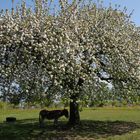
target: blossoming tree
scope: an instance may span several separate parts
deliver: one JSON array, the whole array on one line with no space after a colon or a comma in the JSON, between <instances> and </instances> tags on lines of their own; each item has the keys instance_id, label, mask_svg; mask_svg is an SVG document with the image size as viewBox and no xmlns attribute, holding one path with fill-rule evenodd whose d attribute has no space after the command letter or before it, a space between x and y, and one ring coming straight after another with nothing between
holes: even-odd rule
<instances>
[{"instance_id":1,"label":"blossoming tree","mask_svg":"<svg viewBox=\"0 0 140 140\"><path fill-rule=\"evenodd\" d=\"M78 107L78 102L81 100L85 100L90 97L93 93L96 97L96 93L103 81L106 81L114 87L125 88L129 89L130 92L132 88L139 88L140 68L140 30L130 21L130 17L126 14L125 9L122 11L117 8L115 9L111 7L105 8L102 6L102 2L97 4L94 3L90 0L88 2L84 0L73 0L71 3L66 0L59 0L59 7L53 9L53 2L40 0L35 0L35 10L31 10L30 8L26 8L25 2L22 3L21 7L17 7L17 9L9 11L1 11L0 16L0 85L3 94L10 94L12 85L17 85L23 95L28 95L28 100L36 100L44 98L42 95L47 94L69 99L70 103L70 116L69 123L74 124L79 123L80 119ZM128 94L128 97L134 95Z\"/></svg>"}]
</instances>

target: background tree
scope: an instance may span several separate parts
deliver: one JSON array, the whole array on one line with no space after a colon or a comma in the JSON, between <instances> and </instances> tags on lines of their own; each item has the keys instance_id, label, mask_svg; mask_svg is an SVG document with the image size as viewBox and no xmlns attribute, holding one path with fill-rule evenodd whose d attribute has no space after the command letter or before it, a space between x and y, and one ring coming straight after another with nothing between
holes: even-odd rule
<instances>
[{"instance_id":1,"label":"background tree","mask_svg":"<svg viewBox=\"0 0 140 140\"><path fill-rule=\"evenodd\" d=\"M0 22L0 43L1 77L5 80L7 75L12 75L8 83L9 87L15 80L18 81L19 86L25 94L31 96L34 94L51 93L54 97L59 96L69 98L70 102L70 118L69 120L70 124L75 124L79 123L80 119L78 103L81 100L86 100L91 94L91 87L99 88L100 88L103 80L111 83L113 87L121 89L124 88L128 89L139 88L140 75L139 71L140 67L140 48L139 41L140 37L139 30L130 20L130 16L123 11L114 9L110 6L109 8L104 8L101 3L96 4L89 0L88 2L83 0L74 0L70 3L66 0L64 1L60 0L59 3L60 8L58 8L57 12L52 12L51 6L46 1L45 3L41 0L35 0L35 11L27 9L25 3L23 2L20 8L10 13L8 11L2 12L0 16L2 20ZM127 94L128 97L133 97L133 94ZM100 98L104 98L105 94ZM29 98L30 102L33 98Z\"/></svg>"}]
</instances>

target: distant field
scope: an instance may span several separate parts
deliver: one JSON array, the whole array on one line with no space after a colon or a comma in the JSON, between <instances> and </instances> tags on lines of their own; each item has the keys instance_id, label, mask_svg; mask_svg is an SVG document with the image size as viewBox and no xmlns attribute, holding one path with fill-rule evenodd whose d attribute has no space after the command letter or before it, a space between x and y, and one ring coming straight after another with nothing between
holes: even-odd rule
<instances>
[{"instance_id":1,"label":"distant field","mask_svg":"<svg viewBox=\"0 0 140 140\"><path fill-rule=\"evenodd\" d=\"M80 140L84 139L97 140L95 139L104 140L140 140L140 107L125 107L123 108L85 108L81 113L80 111L81 119L81 123L79 126L75 126L74 128L67 125L67 120L63 116L60 120L58 126L53 126L53 122L51 121L46 121L45 128L39 128L38 121L38 116L39 110L35 109L25 110L0 110L0 140L8 140L12 139L17 140L26 140L30 139L35 140L57 140L57 139L61 140L65 139L66 140ZM9 117L7 116L12 116L17 118L17 122L15 123L8 123L4 122L6 117Z\"/></svg>"}]
</instances>

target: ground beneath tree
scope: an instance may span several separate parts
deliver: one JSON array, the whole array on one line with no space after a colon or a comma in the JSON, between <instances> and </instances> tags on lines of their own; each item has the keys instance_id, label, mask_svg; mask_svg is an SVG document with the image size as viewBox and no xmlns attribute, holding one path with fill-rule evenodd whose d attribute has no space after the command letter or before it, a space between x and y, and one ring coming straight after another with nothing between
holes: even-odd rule
<instances>
[{"instance_id":1,"label":"ground beneath tree","mask_svg":"<svg viewBox=\"0 0 140 140\"><path fill-rule=\"evenodd\" d=\"M132 122L118 121L100 121L86 120L82 120L80 124L74 127L69 125L64 121L58 122L60 123L56 126L53 125L53 122L46 122L45 126L44 128L40 128L37 119L23 119L25 120L20 120L15 123L7 123L5 122L0 124L0 139L5 140L9 139L20 140L74 140L74 139L78 140L82 140L87 139L94 140L100 138L106 138L110 136L121 135L122 135L129 132L135 131L135 129L140 128L140 126L139 125Z\"/></svg>"}]
</instances>

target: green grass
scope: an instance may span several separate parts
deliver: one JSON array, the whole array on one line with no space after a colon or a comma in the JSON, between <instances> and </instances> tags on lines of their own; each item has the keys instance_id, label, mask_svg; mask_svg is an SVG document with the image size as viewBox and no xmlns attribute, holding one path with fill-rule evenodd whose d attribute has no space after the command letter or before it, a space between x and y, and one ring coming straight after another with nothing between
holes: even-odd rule
<instances>
[{"instance_id":1,"label":"green grass","mask_svg":"<svg viewBox=\"0 0 140 140\"><path fill-rule=\"evenodd\" d=\"M40 128L38 122L38 116L39 110L35 109L25 110L0 110L0 140L13 140L11 139L18 140L45 140L50 139L54 140L58 139L61 140L65 139L70 140L90 139L97 140L95 139L102 140L140 140L140 107L125 107L123 108L85 108L81 113L80 111L81 119L81 124L78 126L72 127L67 125L67 121L68 120L63 117L59 120L59 124L56 126L54 126L52 121L48 121L48 119L45 123L45 127L44 128ZM15 123L7 123L5 122L5 118L9 116L12 116L17 118L17 122Z\"/></svg>"}]
</instances>

